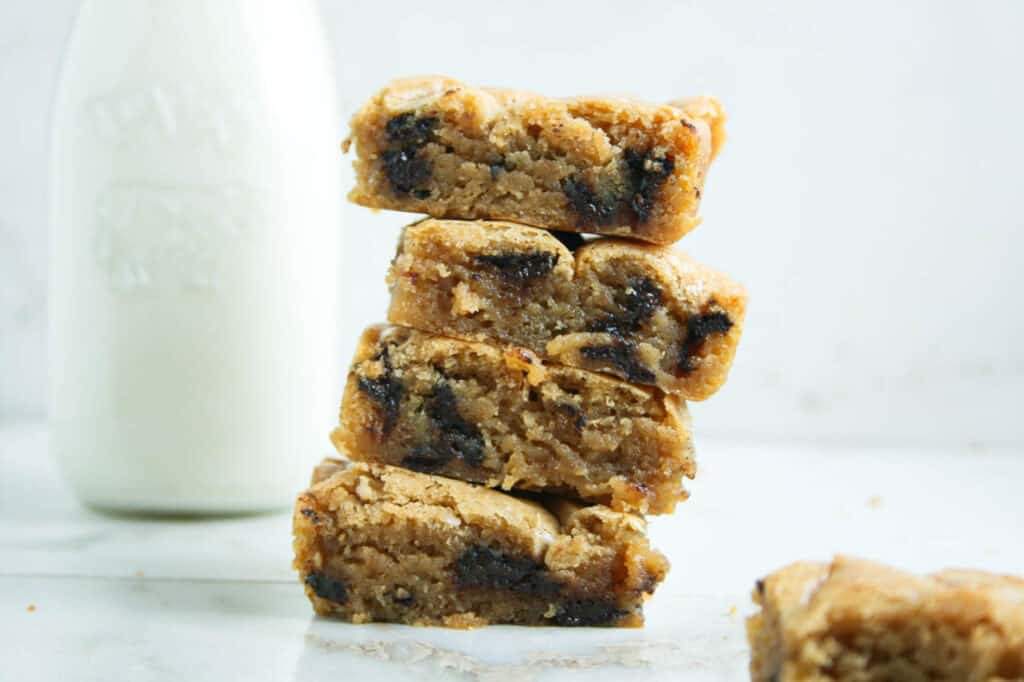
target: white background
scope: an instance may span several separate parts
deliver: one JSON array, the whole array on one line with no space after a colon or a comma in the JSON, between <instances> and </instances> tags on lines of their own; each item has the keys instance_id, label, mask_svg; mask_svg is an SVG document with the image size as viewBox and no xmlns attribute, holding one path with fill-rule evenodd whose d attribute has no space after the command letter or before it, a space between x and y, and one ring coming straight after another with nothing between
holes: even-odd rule
<instances>
[{"instance_id":1,"label":"white background","mask_svg":"<svg viewBox=\"0 0 1024 682\"><path fill-rule=\"evenodd\" d=\"M474 83L527 88L554 95L600 92L631 93L653 101L706 92L722 98L730 113L730 142L708 179L703 206L705 221L680 247L744 280L752 295L746 330L730 383L715 399L694 409L697 433L748 439L937 444L979 449L1024 443L1020 393L1024 386L1024 252L1024 2L785 3L597 1L581 2L325 2L321 3L346 114L390 77L437 71ZM48 119L62 47L78 4L72 0L1 0L0 5L0 419L45 415L46 208ZM361 326L383 318L386 296L383 277L398 229L410 217L345 207L350 310L342 356L348 357Z\"/></svg>"}]
</instances>

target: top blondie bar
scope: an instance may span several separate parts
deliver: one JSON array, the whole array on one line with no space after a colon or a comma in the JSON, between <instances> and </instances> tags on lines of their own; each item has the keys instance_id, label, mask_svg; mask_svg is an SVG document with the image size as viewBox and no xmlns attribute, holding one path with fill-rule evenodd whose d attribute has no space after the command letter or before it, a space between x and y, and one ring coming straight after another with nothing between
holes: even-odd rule
<instances>
[{"instance_id":1,"label":"top blondie bar","mask_svg":"<svg viewBox=\"0 0 1024 682\"><path fill-rule=\"evenodd\" d=\"M508 220L556 230L615 235L661 244L673 243L700 223L697 212L706 173L724 138L724 112L716 99L698 98L657 105L620 97L596 96L557 99L520 91L470 87L452 78L433 76L396 80L372 97L353 117L350 137L342 144L345 151L355 144L357 185L348 198L366 207L424 213L435 217Z\"/></svg>"}]
</instances>

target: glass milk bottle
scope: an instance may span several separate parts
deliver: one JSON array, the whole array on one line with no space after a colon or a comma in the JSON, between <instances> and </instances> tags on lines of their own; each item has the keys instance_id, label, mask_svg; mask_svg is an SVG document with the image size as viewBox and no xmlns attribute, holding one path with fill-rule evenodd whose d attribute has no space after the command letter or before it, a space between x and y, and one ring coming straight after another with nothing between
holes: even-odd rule
<instances>
[{"instance_id":1,"label":"glass milk bottle","mask_svg":"<svg viewBox=\"0 0 1024 682\"><path fill-rule=\"evenodd\" d=\"M286 505L307 481L312 463L324 453L342 387L338 356L341 180L339 171L341 127L328 53L313 0L86 0L80 9L65 57L53 119L50 335L52 448L77 495L89 505L112 510L184 514L248 512Z\"/></svg>"}]
</instances>

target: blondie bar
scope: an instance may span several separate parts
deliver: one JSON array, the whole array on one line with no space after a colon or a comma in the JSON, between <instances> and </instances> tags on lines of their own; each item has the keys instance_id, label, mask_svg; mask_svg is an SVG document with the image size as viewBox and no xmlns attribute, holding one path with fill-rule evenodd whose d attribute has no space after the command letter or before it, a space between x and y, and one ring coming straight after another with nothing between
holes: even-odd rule
<instances>
[{"instance_id":1,"label":"blondie bar","mask_svg":"<svg viewBox=\"0 0 1024 682\"><path fill-rule=\"evenodd\" d=\"M389 274L392 297L388 317L393 323L468 340L526 347L549 361L609 373L633 383L653 385L691 400L702 400L713 394L725 381L740 337L746 304L745 290L725 275L701 265L674 249L603 237L584 242L574 232L557 234L512 223L426 219L405 229Z\"/></svg>"},{"instance_id":2,"label":"blondie bar","mask_svg":"<svg viewBox=\"0 0 1024 682\"><path fill-rule=\"evenodd\" d=\"M379 92L355 114L343 150L355 145L357 185L348 198L364 206L422 213L438 217L506 219L553 229L619 235L662 244L673 243L698 224L697 212L707 170L724 137L722 108L713 98L698 98L659 106L619 97L586 97L555 99L525 92L471 87L450 78L435 76L397 80Z\"/></svg>"},{"instance_id":3,"label":"blondie bar","mask_svg":"<svg viewBox=\"0 0 1024 682\"><path fill-rule=\"evenodd\" d=\"M754 682L855 681L967 681L1024 680L1024 580L967 570L944 571L928 577L919 577L866 561L837 557L831 564L795 563L758 582L753 597L762 609L748 620L748 637L752 651L751 675Z\"/></svg>"},{"instance_id":4,"label":"blondie bar","mask_svg":"<svg viewBox=\"0 0 1024 682\"><path fill-rule=\"evenodd\" d=\"M668 572L668 560L649 547L642 518L601 507L580 507L560 500L531 501L459 481L381 465L328 462L318 467L312 487L298 497L294 517L294 564L317 613L337 616L356 623L374 621L465 627L499 624L583 626L639 626L643 623L642 605Z\"/></svg>"},{"instance_id":5,"label":"blondie bar","mask_svg":"<svg viewBox=\"0 0 1024 682\"><path fill-rule=\"evenodd\" d=\"M451 339L403 327L370 327L362 337L348 378L340 413L340 427L331 435L340 452L357 459L393 465L508 489L527 489L610 505L617 510L650 513L669 513L686 495L681 479L695 474L686 403L655 388L638 387L607 376L569 367L545 364L526 348L505 348Z\"/></svg>"}]
</instances>

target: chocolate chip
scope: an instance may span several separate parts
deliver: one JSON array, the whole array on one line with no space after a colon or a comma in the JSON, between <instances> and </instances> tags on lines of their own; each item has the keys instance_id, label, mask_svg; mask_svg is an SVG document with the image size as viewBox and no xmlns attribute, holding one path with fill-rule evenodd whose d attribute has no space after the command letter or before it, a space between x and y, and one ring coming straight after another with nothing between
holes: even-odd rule
<instances>
[{"instance_id":1,"label":"chocolate chip","mask_svg":"<svg viewBox=\"0 0 1024 682\"><path fill-rule=\"evenodd\" d=\"M423 473L435 473L443 469L454 457L454 453L450 450L439 450L431 444L415 446L401 461L401 467Z\"/></svg>"},{"instance_id":2,"label":"chocolate chip","mask_svg":"<svg viewBox=\"0 0 1024 682\"><path fill-rule=\"evenodd\" d=\"M556 624L562 626L599 626L611 624L623 617L627 613L608 602L591 599L576 599L567 601L560 605L559 610L553 619Z\"/></svg>"},{"instance_id":3,"label":"chocolate chip","mask_svg":"<svg viewBox=\"0 0 1024 682\"><path fill-rule=\"evenodd\" d=\"M582 234L574 232L556 231L552 230L551 234L559 241L570 251L574 251L584 244L585 240Z\"/></svg>"},{"instance_id":4,"label":"chocolate chip","mask_svg":"<svg viewBox=\"0 0 1024 682\"><path fill-rule=\"evenodd\" d=\"M454 459L459 459L469 466L478 467L482 464L484 455L484 439L478 427L461 416L458 410L457 400L451 388L447 383L440 381L434 387L431 393L424 402L424 409L437 433L430 443L414 448L402 461L403 466L422 472L433 472L440 471Z\"/></svg>"},{"instance_id":5,"label":"chocolate chip","mask_svg":"<svg viewBox=\"0 0 1024 682\"><path fill-rule=\"evenodd\" d=\"M648 220L655 204L657 192L674 170L674 160L670 157L660 157L653 154L650 150L642 152L632 149L626 149L624 159L627 170L626 176L631 192L629 203L630 208L637 220L642 224Z\"/></svg>"},{"instance_id":6,"label":"chocolate chip","mask_svg":"<svg viewBox=\"0 0 1024 682\"><path fill-rule=\"evenodd\" d=\"M549 273L558 261L558 254L534 251L530 251L525 253L481 254L474 257L477 262L491 266L497 269L503 277L517 283L523 283L543 276Z\"/></svg>"},{"instance_id":7,"label":"chocolate chip","mask_svg":"<svg viewBox=\"0 0 1024 682\"><path fill-rule=\"evenodd\" d=\"M764 596L765 590L765 585L764 580L758 579L756 582L756 589L759 595Z\"/></svg>"},{"instance_id":8,"label":"chocolate chip","mask_svg":"<svg viewBox=\"0 0 1024 682\"><path fill-rule=\"evenodd\" d=\"M417 190L412 190L411 195L418 199L424 200L430 198L431 194L431 190L421 189Z\"/></svg>"},{"instance_id":9,"label":"chocolate chip","mask_svg":"<svg viewBox=\"0 0 1024 682\"><path fill-rule=\"evenodd\" d=\"M643 322L650 318L662 303L662 291L656 283L645 277L632 277L628 279L626 291L616 297L616 304L620 311L594 322L588 327L589 331L610 333L619 337L623 337L638 331Z\"/></svg>"},{"instance_id":10,"label":"chocolate chip","mask_svg":"<svg viewBox=\"0 0 1024 682\"><path fill-rule=\"evenodd\" d=\"M727 314L719 311L692 316L687 322L687 339L690 341L702 341L711 334L728 332L731 328L733 324Z\"/></svg>"},{"instance_id":11,"label":"chocolate chip","mask_svg":"<svg viewBox=\"0 0 1024 682\"><path fill-rule=\"evenodd\" d=\"M338 603L344 603L347 599L347 591L345 585L341 580L329 577L320 573L311 573L305 577L305 584L311 587L313 591L318 597Z\"/></svg>"},{"instance_id":12,"label":"chocolate chip","mask_svg":"<svg viewBox=\"0 0 1024 682\"><path fill-rule=\"evenodd\" d=\"M301 513L305 518L309 519L314 523L318 523L320 519L316 511L310 508L302 508Z\"/></svg>"},{"instance_id":13,"label":"chocolate chip","mask_svg":"<svg viewBox=\"0 0 1024 682\"><path fill-rule=\"evenodd\" d=\"M582 431L587 424L587 420L586 416L580 408L573 403L564 402L556 405L557 409L570 418L576 431Z\"/></svg>"},{"instance_id":14,"label":"chocolate chip","mask_svg":"<svg viewBox=\"0 0 1024 682\"><path fill-rule=\"evenodd\" d=\"M380 408L382 415L382 435L388 435L394 427L398 417L400 403L404 388L400 381L394 378L390 362L388 348L386 347L374 359L380 361L384 367L384 372L377 378L371 379L360 375L357 380L358 389L368 395Z\"/></svg>"},{"instance_id":15,"label":"chocolate chip","mask_svg":"<svg viewBox=\"0 0 1024 682\"><path fill-rule=\"evenodd\" d=\"M566 195L569 206L577 216L581 228L594 228L613 224L619 211L620 199L613 196L603 196L594 191L586 182L572 175L562 182L562 191Z\"/></svg>"},{"instance_id":16,"label":"chocolate chip","mask_svg":"<svg viewBox=\"0 0 1024 682\"><path fill-rule=\"evenodd\" d=\"M631 222L644 223L648 221L653 211L660 188L673 173L675 168L674 160L670 157L657 155L649 150L626 149L622 158L622 186L616 193L602 193L577 176L571 176L562 182L562 191L567 196L568 205L576 215L581 228L596 228L612 225L618 222Z\"/></svg>"},{"instance_id":17,"label":"chocolate chip","mask_svg":"<svg viewBox=\"0 0 1024 682\"><path fill-rule=\"evenodd\" d=\"M424 199L423 190L415 189L430 178L432 171L432 163L417 152L432 139L434 130L438 123L438 119L433 117L417 117L414 113L406 112L390 119L385 126L386 135L393 148L381 152L381 158L385 173L394 191L400 194L414 193L417 198Z\"/></svg>"},{"instance_id":18,"label":"chocolate chip","mask_svg":"<svg viewBox=\"0 0 1024 682\"><path fill-rule=\"evenodd\" d=\"M734 324L725 312L713 311L692 316L687 320L685 337L682 342L680 352L679 371L685 373L693 371L696 367L693 362L693 355L697 352L704 341L713 334L723 334L728 332Z\"/></svg>"},{"instance_id":19,"label":"chocolate chip","mask_svg":"<svg viewBox=\"0 0 1024 682\"><path fill-rule=\"evenodd\" d=\"M649 370L639 363L635 356L636 344L629 342L619 342L608 344L580 347L580 355L586 359L601 362L607 362L622 373L627 381L643 384L654 384L656 378L653 372Z\"/></svg>"},{"instance_id":20,"label":"chocolate chip","mask_svg":"<svg viewBox=\"0 0 1024 682\"><path fill-rule=\"evenodd\" d=\"M414 112L405 112L391 118L385 125L385 131L389 142L395 145L408 148L419 148L429 142L438 123L438 119L434 117L418 117Z\"/></svg>"},{"instance_id":21,"label":"chocolate chip","mask_svg":"<svg viewBox=\"0 0 1024 682\"><path fill-rule=\"evenodd\" d=\"M404 149L383 151L381 156L385 173L393 189L398 193L407 194L430 178L432 171L432 166L429 160L418 156L418 150Z\"/></svg>"},{"instance_id":22,"label":"chocolate chip","mask_svg":"<svg viewBox=\"0 0 1024 682\"><path fill-rule=\"evenodd\" d=\"M455 562L455 573L457 584L463 588L477 587L509 590L522 593L539 595L556 594L561 587L551 579L542 565L527 557L515 556L484 546L474 545L465 550Z\"/></svg>"}]
</instances>

